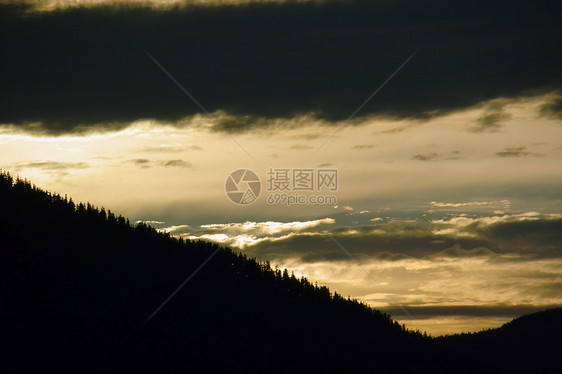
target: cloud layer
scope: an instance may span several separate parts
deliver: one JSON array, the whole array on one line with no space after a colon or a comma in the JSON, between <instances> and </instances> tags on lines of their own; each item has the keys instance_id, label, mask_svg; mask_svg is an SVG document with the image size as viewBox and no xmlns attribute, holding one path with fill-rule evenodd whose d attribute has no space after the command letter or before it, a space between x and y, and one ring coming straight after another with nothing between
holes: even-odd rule
<instances>
[{"instance_id":1,"label":"cloud layer","mask_svg":"<svg viewBox=\"0 0 562 374\"><path fill-rule=\"evenodd\" d=\"M394 261L406 259L429 259L467 257L485 257L499 261L512 259L515 255L517 261L562 257L562 214L527 213L484 216L471 218L464 215L448 218L429 220L416 219L398 220L377 217L370 219L374 224L355 226L332 226L337 222L332 217L302 222L253 222L203 225L198 228L173 226L162 230L190 239L212 239L241 249L251 256L272 260L295 259L300 262L335 261L349 260L346 254L331 242L331 237L353 250L354 256L360 259ZM451 206L471 205L475 203L459 203Z\"/></svg>"},{"instance_id":2,"label":"cloud layer","mask_svg":"<svg viewBox=\"0 0 562 374\"><path fill-rule=\"evenodd\" d=\"M328 285L344 295L351 295L391 313L398 319L405 317L395 300L400 302L413 317L404 321L411 326L421 326L435 333L454 331L456 325L461 330L490 327L512 317L558 305L562 302L562 295L560 291L562 244L562 215L531 212L496 215L472 215L443 212L442 218L395 219L391 217L373 217L373 212L365 212L365 217L372 223L365 225L341 225L334 218L289 222L252 222L203 225L198 227L182 226L167 227L162 223L162 230L185 238L210 240L233 246L246 254L292 270ZM476 206L494 206L495 202L441 204L443 209ZM343 250L333 243L338 242L359 261L361 267ZM440 323L447 324L447 329L436 325ZM429 206L438 206L433 201Z\"/></svg>"},{"instance_id":3,"label":"cloud layer","mask_svg":"<svg viewBox=\"0 0 562 374\"><path fill-rule=\"evenodd\" d=\"M310 115L327 120L342 120L355 110L414 50L421 50L358 115L375 114L400 118L426 118L473 105L486 100L562 89L562 79L557 69L562 63L562 52L552 46L561 44L562 33L556 16L561 10L559 1L520 1L515 5L508 1L415 1L355 1L267 3L241 7L209 7L161 12L141 7L113 9L109 7L80 8L21 16L22 5L1 5L0 47L3 51L0 100L0 124L11 124L55 134L79 130L102 124L104 130L118 129L139 118L151 118L173 122L201 111L146 55L147 50L210 112L222 110L240 117L242 121L223 121L221 130L233 132L261 127L260 118L292 118L297 115ZM477 131L496 130L504 118L501 113L491 113L480 119ZM556 101L542 110L547 114L559 113Z\"/></svg>"}]
</instances>

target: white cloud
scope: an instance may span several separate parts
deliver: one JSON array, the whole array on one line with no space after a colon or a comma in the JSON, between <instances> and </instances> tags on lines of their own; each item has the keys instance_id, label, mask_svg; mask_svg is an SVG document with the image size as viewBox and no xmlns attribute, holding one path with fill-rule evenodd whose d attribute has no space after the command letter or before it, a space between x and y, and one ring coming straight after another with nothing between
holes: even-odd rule
<instances>
[{"instance_id":1,"label":"white cloud","mask_svg":"<svg viewBox=\"0 0 562 374\"><path fill-rule=\"evenodd\" d=\"M284 232L292 232L305 230L311 228L317 227L321 225L330 225L335 224L335 220L332 218L324 218L315 220L300 222L302 221L284 222L271 221L259 222L247 221L243 223L210 224L200 226L201 228L206 229L225 231L235 234L236 233L243 233L252 232L258 234L267 235L278 234Z\"/></svg>"},{"instance_id":2,"label":"white cloud","mask_svg":"<svg viewBox=\"0 0 562 374\"><path fill-rule=\"evenodd\" d=\"M157 225L164 224L166 223L162 221L150 220L138 220L134 223L144 223L150 225Z\"/></svg>"},{"instance_id":3,"label":"white cloud","mask_svg":"<svg viewBox=\"0 0 562 374\"><path fill-rule=\"evenodd\" d=\"M179 231L184 231L191 228L191 226L183 224L184 225L175 225L159 229L158 231L159 231L172 234L179 234Z\"/></svg>"},{"instance_id":4,"label":"white cloud","mask_svg":"<svg viewBox=\"0 0 562 374\"><path fill-rule=\"evenodd\" d=\"M468 230L469 227L479 228L499 223L503 223L527 221L550 220L558 219L562 218L562 214L543 214L536 212L524 212L526 213L512 214L508 214L471 218L464 215L455 217L448 219L443 219L433 220L432 223L441 227L434 228L433 233L436 235L444 235L462 237L478 237L477 233L472 230Z\"/></svg>"},{"instance_id":5,"label":"white cloud","mask_svg":"<svg viewBox=\"0 0 562 374\"><path fill-rule=\"evenodd\" d=\"M324 218L315 220L307 221L280 222L274 221L257 222L249 221L241 223L207 224L194 228L188 225L173 226L161 230L181 237L193 240L203 239L213 241L240 249L250 247L264 241L272 241L270 242L282 241L297 235L308 236L318 234L314 231L307 231L312 229L317 230L320 225L333 225L336 221L332 218Z\"/></svg>"},{"instance_id":6,"label":"white cloud","mask_svg":"<svg viewBox=\"0 0 562 374\"><path fill-rule=\"evenodd\" d=\"M454 203L445 203L433 201L429 203L432 207L459 207L476 206L480 206L487 205L490 203L486 202L480 202L476 201L474 202Z\"/></svg>"}]
</instances>

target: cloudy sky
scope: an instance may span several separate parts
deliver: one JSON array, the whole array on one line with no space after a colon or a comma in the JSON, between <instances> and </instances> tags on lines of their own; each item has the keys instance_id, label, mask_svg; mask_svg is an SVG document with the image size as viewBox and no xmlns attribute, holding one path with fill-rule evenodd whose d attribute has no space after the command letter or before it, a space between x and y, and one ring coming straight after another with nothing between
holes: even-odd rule
<instances>
[{"instance_id":1,"label":"cloudy sky","mask_svg":"<svg viewBox=\"0 0 562 374\"><path fill-rule=\"evenodd\" d=\"M408 326L437 334L495 327L518 315L562 304L562 32L558 18L562 5L551 1L336 1L93 1L0 1L0 167L46 188L111 210L183 238L214 240L328 286L333 290L385 310ZM229 174L238 169L251 169L260 179L259 197L248 204L235 204L225 190ZM297 189L295 170L312 171L314 190ZM337 171L337 188L319 187L318 171ZM234 178L235 189L248 192L251 182ZM284 170L290 178L284 191L279 183ZM298 195L306 199L298 203L288 200Z\"/></svg>"}]
</instances>

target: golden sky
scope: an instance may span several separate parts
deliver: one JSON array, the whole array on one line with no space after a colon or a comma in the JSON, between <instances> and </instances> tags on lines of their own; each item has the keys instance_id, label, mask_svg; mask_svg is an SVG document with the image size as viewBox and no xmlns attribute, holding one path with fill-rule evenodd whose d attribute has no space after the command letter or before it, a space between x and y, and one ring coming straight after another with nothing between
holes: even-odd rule
<instances>
[{"instance_id":1,"label":"golden sky","mask_svg":"<svg viewBox=\"0 0 562 374\"><path fill-rule=\"evenodd\" d=\"M212 116L196 115L173 124L161 124L156 121L140 120L120 131L50 137L20 133L9 127L0 134L0 158L5 168L49 190L70 195L76 200L89 201L178 236L218 241L329 286L332 290L392 311L394 317L412 327L438 334L494 327L510 319L509 306L515 306L514 312L562 303L559 286L562 275L562 261L547 229L556 230L562 221L560 196L556 192L562 177L561 121L541 115L540 108L553 99L551 94L514 100L500 99L427 121L366 118L343 129L311 158L311 154L340 124L314 119L313 115L287 120L279 119L257 131L233 136L256 161L252 160L230 137L212 129L224 112ZM265 186L269 168L337 168L340 174L336 205L267 205ZM228 200L223 185L229 173L239 167L254 170L263 182L262 194L252 205L238 206ZM487 229L523 223L542 223L546 228L524 234L536 238L534 243L489 233ZM494 130L479 130L481 119L494 113L504 114ZM364 270L326 239L334 235L361 263ZM366 270L412 314L412 319L402 314L389 295L372 280ZM471 315L476 307L493 309L497 309ZM443 307L443 315L436 315L435 306Z\"/></svg>"},{"instance_id":2,"label":"golden sky","mask_svg":"<svg viewBox=\"0 0 562 374\"><path fill-rule=\"evenodd\" d=\"M0 168L30 180L42 188L94 204L179 237L212 240L291 271L388 312L405 325L436 335L498 326L516 316L562 304L562 109L561 52L552 46L562 43L554 2L535 1L508 8L501 2L473 1L470 5L442 0L427 8L422 2L306 1L32 1L0 2L0 49L2 53L0 104ZM276 191L268 191L268 173L275 169L337 170L338 189L299 193L303 196L328 196L337 200L321 204L270 204ZM251 169L261 180L261 193L252 204L236 205L227 196L228 176L237 169Z\"/></svg>"}]
</instances>

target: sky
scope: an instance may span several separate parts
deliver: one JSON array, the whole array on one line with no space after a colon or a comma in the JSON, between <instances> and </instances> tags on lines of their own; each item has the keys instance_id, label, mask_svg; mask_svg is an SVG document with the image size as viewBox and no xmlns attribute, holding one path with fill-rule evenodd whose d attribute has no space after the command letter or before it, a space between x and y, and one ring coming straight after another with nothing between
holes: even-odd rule
<instances>
[{"instance_id":1,"label":"sky","mask_svg":"<svg viewBox=\"0 0 562 374\"><path fill-rule=\"evenodd\" d=\"M0 168L27 178L43 188L95 204L179 237L217 241L334 290L392 314L401 324L436 335L496 327L517 316L562 304L562 78L561 28L556 17L562 5L547 1L119 1L0 1Z\"/></svg>"}]
</instances>

